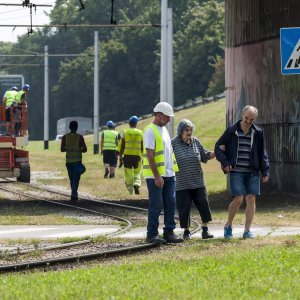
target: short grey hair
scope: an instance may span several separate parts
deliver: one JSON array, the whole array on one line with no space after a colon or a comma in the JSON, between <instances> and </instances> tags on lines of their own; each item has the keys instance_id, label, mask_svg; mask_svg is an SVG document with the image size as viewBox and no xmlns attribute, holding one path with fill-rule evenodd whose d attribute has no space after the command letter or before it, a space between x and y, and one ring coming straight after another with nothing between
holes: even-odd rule
<instances>
[{"instance_id":1,"label":"short grey hair","mask_svg":"<svg viewBox=\"0 0 300 300\"><path fill-rule=\"evenodd\" d=\"M179 123L177 129L177 135L180 136L181 136L186 127L191 127L193 131L194 129L194 125L190 120L186 119L182 119Z\"/></svg>"},{"instance_id":2,"label":"short grey hair","mask_svg":"<svg viewBox=\"0 0 300 300\"><path fill-rule=\"evenodd\" d=\"M244 113L245 112L248 110L251 110L255 112L256 116L257 119L258 115L258 109L255 107L250 105L246 105L242 110L242 116Z\"/></svg>"}]
</instances>

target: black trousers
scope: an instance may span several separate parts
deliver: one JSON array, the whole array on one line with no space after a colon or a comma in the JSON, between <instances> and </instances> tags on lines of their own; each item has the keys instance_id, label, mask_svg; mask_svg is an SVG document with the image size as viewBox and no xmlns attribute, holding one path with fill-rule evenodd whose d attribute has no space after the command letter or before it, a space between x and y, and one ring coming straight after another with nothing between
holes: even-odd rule
<instances>
[{"instance_id":1,"label":"black trousers","mask_svg":"<svg viewBox=\"0 0 300 300\"><path fill-rule=\"evenodd\" d=\"M202 188L185 190L176 191L176 203L180 221L180 228L188 228L190 225L190 215L192 200L199 212L203 224L213 220L212 219L209 205L207 192L205 187Z\"/></svg>"}]
</instances>

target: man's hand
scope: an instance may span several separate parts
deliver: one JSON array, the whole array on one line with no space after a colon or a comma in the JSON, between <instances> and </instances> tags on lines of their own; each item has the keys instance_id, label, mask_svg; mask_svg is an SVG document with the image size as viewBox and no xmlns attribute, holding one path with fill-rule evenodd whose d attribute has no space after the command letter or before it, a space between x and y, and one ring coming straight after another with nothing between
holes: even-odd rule
<instances>
[{"instance_id":1,"label":"man's hand","mask_svg":"<svg viewBox=\"0 0 300 300\"><path fill-rule=\"evenodd\" d=\"M269 176L264 176L263 178L262 176L262 181L263 183L267 183L269 180Z\"/></svg>"},{"instance_id":2,"label":"man's hand","mask_svg":"<svg viewBox=\"0 0 300 300\"><path fill-rule=\"evenodd\" d=\"M123 158L121 156L119 159L119 168L121 168L123 166L124 162Z\"/></svg>"},{"instance_id":3,"label":"man's hand","mask_svg":"<svg viewBox=\"0 0 300 300\"><path fill-rule=\"evenodd\" d=\"M163 178L159 175L160 176L155 177L155 185L158 187L163 188L164 182Z\"/></svg>"},{"instance_id":4,"label":"man's hand","mask_svg":"<svg viewBox=\"0 0 300 300\"><path fill-rule=\"evenodd\" d=\"M226 174L230 173L230 172L232 169L231 165L225 167L223 168L222 166L223 173Z\"/></svg>"}]
</instances>

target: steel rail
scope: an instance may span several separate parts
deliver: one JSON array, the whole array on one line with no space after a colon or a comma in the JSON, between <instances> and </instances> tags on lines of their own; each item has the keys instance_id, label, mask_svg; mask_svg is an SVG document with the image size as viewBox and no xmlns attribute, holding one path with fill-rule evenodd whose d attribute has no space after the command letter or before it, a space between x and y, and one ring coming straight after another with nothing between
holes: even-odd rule
<instances>
[{"instance_id":1,"label":"steel rail","mask_svg":"<svg viewBox=\"0 0 300 300\"><path fill-rule=\"evenodd\" d=\"M126 223L128 224L125 229L118 231L117 232L123 233L123 232L128 230L131 226L132 228L132 222L129 220L116 216L108 214L103 213L96 210L94 210L88 209L77 205L68 204L59 202L54 200L42 199L39 197L32 195L20 192L12 191L6 188L0 187L0 190L5 190L5 191L13 193L38 200L54 204L59 205L66 207L78 209L86 212L90 212L95 214L99 214L103 216L113 218Z\"/></svg>"},{"instance_id":2,"label":"steel rail","mask_svg":"<svg viewBox=\"0 0 300 300\"><path fill-rule=\"evenodd\" d=\"M143 211L147 212L148 210L146 209L134 206L130 206L121 204L113 203L106 201L98 199L93 199L89 198L79 197L80 200L90 201L92 202L99 203L103 204L120 208L124 208L129 209ZM69 197L69 195L65 193L59 191L55 191L55 190L42 187L39 186L34 184L28 183L26 183L18 182L25 185L28 185L37 189L43 190L61 195L68 197ZM193 234L200 230L201 228L201 224L194 219L192 217L191 222L195 224L195 227L191 230L191 234ZM176 218L178 219L177 215ZM15 181L10 181L13 182Z\"/></svg>"},{"instance_id":3,"label":"steel rail","mask_svg":"<svg viewBox=\"0 0 300 300\"><path fill-rule=\"evenodd\" d=\"M71 256L53 259L39 260L20 263L5 265L0 265L0 272L16 271L28 270L32 268L44 266L49 267L49 266L59 264L59 263L76 262L84 261L101 257L109 257L115 255L131 253L155 247L161 245L157 243L145 243L129 247L125 247L117 249L97 252L86 254Z\"/></svg>"},{"instance_id":4,"label":"steel rail","mask_svg":"<svg viewBox=\"0 0 300 300\"><path fill-rule=\"evenodd\" d=\"M135 210L143 211L147 212L148 210L143 208L132 206L125 205L121 204L113 203L106 201L98 199L93 199L89 198L79 197L80 200L90 201L92 202L99 203L110 206ZM29 183L17 182L23 185L28 185L37 189L42 190L43 190L54 193L68 197L69 197L69 195L65 193L51 189L50 189L33 184ZM191 234L193 234L197 232L201 229L201 224L194 219L192 217L191 222L195 224L195 227L191 230ZM6 178L7 181L12 182L16 182ZM176 218L178 219L177 215Z\"/></svg>"},{"instance_id":5,"label":"steel rail","mask_svg":"<svg viewBox=\"0 0 300 300\"><path fill-rule=\"evenodd\" d=\"M97 199L88 198L82 197L80 195L79 199L82 200L89 201L97 203L104 204L110 206L135 210L147 212L147 209L134 206L124 205L122 204L112 203L108 201ZM33 187L37 189L43 190L61 195L68 197L70 195L59 191L57 191L39 186L34 184L29 183L17 182L20 184L29 186ZM12 181L10 182L14 182L16 181Z\"/></svg>"},{"instance_id":6,"label":"steel rail","mask_svg":"<svg viewBox=\"0 0 300 300\"><path fill-rule=\"evenodd\" d=\"M112 215L103 213L96 210L93 210L78 206L78 205L67 204L52 200L45 199L41 199L41 197L39 197L21 192L13 191L9 189L2 187L0 187L0 191L1 190L15 194L24 196L28 198L35 199L41 201L58 205L62 206L76 209L100 215L111 218L127 223L127 226L123 229L119 230L114 233L107 234L104 236L110 236L123 233L129 230L133 225L131 221L127 219Z\"/></svg>"},{"instance_id":7,"label":"steel rail","mask_svg":"<svg viewBox=\"0 0 300 300\"><path fill-rule=\"evenodd\" d=\"M0 255L10 256L26 254L36 251L47 251L52 250L69 248L70 247L83 245L91 243L91 242L90 238L89 240L85 240L74 242L67 243L55 245L47 246L40 247L36 246L30 248L28 247L27 249L19 250L19 249L7 251L0 251Z\"/></svg>"},{"instance_id":8,"label":"steel rail","mask_svg":"<svg viewBox=\"0 0 300 300\"><path fill-rule=\"evenodd\" d=\"M93 199L89 198L79 197L80 200L90 201L107 205L112 206L123 208L136 210L143 211L147 212L148 210L146 209L134 206L130 206L121 204L113 203L106 201L98 199ZM68 197L69 195L65 193L46 188L41 187L37 185L25 183L20 183L23 184L32 186L37 189L44 190ZM192 221L195 225L195 229L194 227L191 231L192 235L201 229L201 224L194 219L191 219L191 223Z\"/></svg>"}]
</instances>

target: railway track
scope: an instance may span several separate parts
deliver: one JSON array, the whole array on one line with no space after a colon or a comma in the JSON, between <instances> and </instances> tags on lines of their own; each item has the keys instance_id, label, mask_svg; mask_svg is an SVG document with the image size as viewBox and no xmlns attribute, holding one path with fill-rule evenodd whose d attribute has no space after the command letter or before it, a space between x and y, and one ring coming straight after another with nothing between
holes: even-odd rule
<instances>
[{"instance_id":1,"label":"railway track","mask_svg":"<svg viewBox=\"0 0 300 300\"><path fill-rule=\"evenodd\" d=\"M20 250L16 249L5 254L13 259L19 259L20 261L12 263L8 260L5 264L0 265L0 272L28 270L32 268L45 267L70 263L76 263L88 260L127 254L134 252L143 251L158 245L154 243L136 242L101 243L97 245L92 238L78 242L74 242L50 246L31 249L24 249ZM74 204L69 201L69 195L65 193L31 184L18 183L8 179L4 181L0 181L0 190L16 195L30 199L34 199L46 203L62 207L68 209L74 209L86 213L102 216L113 219L126 224L125 228L122 228L116 232L105 235L107 238L119 235L128 231L132 228L133 224L131 220L117 215L103 213L103 207L108 207L110 211L117 212L122 215L126 211L145 214L148 210L144 208L119 204L97 199L93 199L80 197L78 202ZM39 252L46 258L40 259L24 260L24 257ZM192 234L200 229L200 224L193 220L194 225ZM16 187L24 186L31 191L16 191ZM32 189L41 191L39 196L32 194ZM53 257L49 258L48 252ZM11 182L13 189L9 187ZM6 183L5 186L1 183Z\"/></svg>"}]
</instances>

